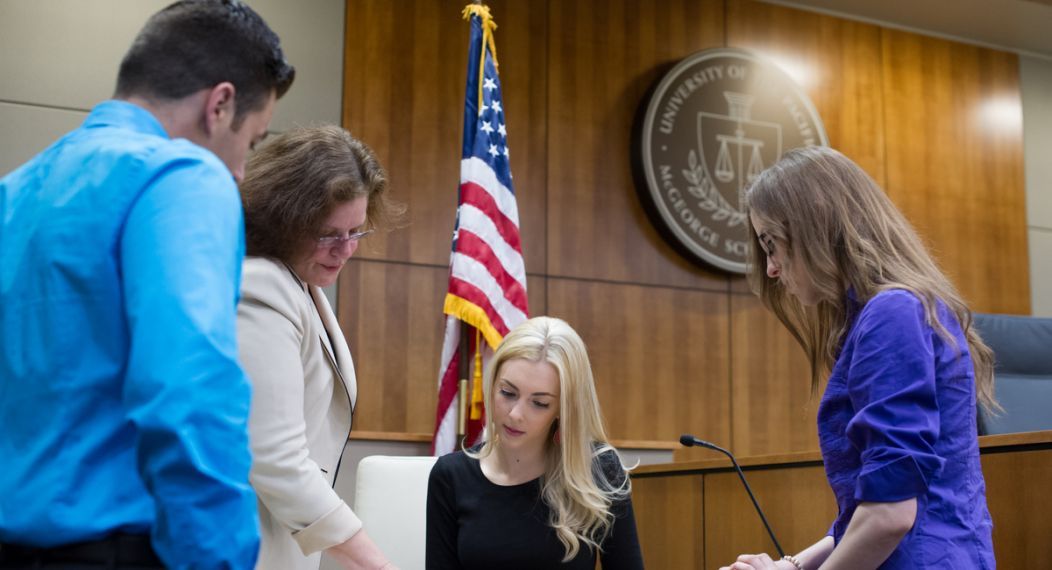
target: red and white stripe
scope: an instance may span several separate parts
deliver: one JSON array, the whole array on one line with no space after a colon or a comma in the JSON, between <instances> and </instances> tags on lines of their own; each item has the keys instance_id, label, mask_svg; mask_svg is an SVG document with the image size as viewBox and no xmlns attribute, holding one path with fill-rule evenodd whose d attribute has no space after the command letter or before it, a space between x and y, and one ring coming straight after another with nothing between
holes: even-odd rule
<instances>
[{"instance_id":1,"label":"red and white stripe","mask_svg":"<svg viewBox=\"0 0 1052 570\"><path fill-rule=\"evenodd\" d=\"M518 213L514 194L500 182L491 167L483 160L472 157L462 160L458 228L450 264L449 294L469 302L482 310L489 327L480 327L492 350L496 348L496 342L528 317L525 270L520 239ZM462 315L447 315L439 382L439 402L433 450L436 456L457 450L457 427L460 325ZM499 335L496 339L486 331L492 331Z\"/></svg>"},{"instance_id":2,"label":"red and white stripe","mask_svg":"<svg viewBox=\"0 0 1052 570\"><path fill-rule=\"evenodd\" d=\"M458 356L461 322L455 316L447 316L441 359L442 365L439 376L438 408L439 412L436 425L432 448L433 455L438 456L457 450L457 416L459 407L458 386Z\"/></svg>"}]
</instances>

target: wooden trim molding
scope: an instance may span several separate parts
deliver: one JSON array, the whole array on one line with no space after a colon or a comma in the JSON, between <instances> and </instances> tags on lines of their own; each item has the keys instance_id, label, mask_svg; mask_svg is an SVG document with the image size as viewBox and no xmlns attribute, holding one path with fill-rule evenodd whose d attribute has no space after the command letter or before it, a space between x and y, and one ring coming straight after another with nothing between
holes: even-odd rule
<instances>
[{"instance_id":1,"label":"wooden trim molding","mask_svg":"<svg viewBox=\"0 0 1052 570\"><path fill-rule=\"evenodd\" d=\"M1052 449L1052 430L982 436L979 437L979 446L984 454L996 453L1002 450L1017 451L1021 448ZM732 469L731 461L714 450L710 459L641 466L633 471L633 477L650 475L679 474L693 474L705 471ZM743 469L754 468L765 468L813 464L822 464L821 452L815 451L782 454L741 457L736 458Z\"/></svg>"},{"instance_id":2,"label":"wooden trim molding","mask_svg":"<svg viewBox=\"0 0 1052 570\"><path fill-rule=\"evenodd\" d=\"M433 435L429 433L390 432L353 430L349 436L349 440L360 441L388 441L422 443L431 443ZM680 445L676 442L641 440L611 440L611 444L617 449L628 450L674 450Z\"/></svg>"},{"instance_id":3,"label":"wooden trim molding","mask_svg":"<svg viewBox=\"0 0 1052 570\"><path fill-rule=\"evenodd\" d=\"M394 441L401 442L430 443L432 440L432 434L428 433L414 433L392 432L368 431L352 431L348 440L373 441Z\"/></svg>"}]
</instances>

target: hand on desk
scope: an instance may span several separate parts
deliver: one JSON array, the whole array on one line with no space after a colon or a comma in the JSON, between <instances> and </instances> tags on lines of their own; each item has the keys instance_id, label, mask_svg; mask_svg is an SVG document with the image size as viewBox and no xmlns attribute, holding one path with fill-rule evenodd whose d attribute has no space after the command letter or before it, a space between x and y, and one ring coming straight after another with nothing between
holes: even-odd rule
<instances>
[{"instance_id":1,"label":"hand on desk","mask_svg":"<svg viewBox=\"0 0 1052 570\"><path fill-rule=\"evenodd\" d=\"M744 554L739 556L736 562L729 566L721 567L722 570L798 570L791 562L783 560L773 561L769 555L765 553L756 555L750 554Z\"/></svg>"},{"instance_id":2,"label":"hand on desk","mask_svg":"<svg viewBox=\"0 0 1052 570\"><path fill-rule=\"evenodd\" d=\"M359 530L355 535L345 542L327 549L326 553L336 560L345 570L399 570L394 564L387 559L376 544L371 539L364 530Z\"/></svg>"}]
</instances>

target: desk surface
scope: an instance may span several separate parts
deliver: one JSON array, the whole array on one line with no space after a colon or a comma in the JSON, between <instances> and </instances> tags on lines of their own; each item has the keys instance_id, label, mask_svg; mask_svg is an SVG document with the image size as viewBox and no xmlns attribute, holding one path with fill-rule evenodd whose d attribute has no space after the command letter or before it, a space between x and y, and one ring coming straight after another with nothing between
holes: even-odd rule
<instances>
[{"instance_id":1,"label":"desk surface","mask_svg":"<svg viewBox=\"0 0 1052 570\"><path fill-rule=\"evenodd\" d=\"M1008 449L1015 450L1032 446L1036 449L1052 448L1052 430L983 436L978 437L981 453L994 453ZM710 451L714 459L698 460L641 466L632 471L632 476L641 476L676 473L695 473L713 470L724 470L732 467L728 459L717 451ZM807 465L821 464L822 459L819 451L810 451L782 454L755 456L738 458L738 463L744 469L778 466Z\"/></svg>"}]
</instances>

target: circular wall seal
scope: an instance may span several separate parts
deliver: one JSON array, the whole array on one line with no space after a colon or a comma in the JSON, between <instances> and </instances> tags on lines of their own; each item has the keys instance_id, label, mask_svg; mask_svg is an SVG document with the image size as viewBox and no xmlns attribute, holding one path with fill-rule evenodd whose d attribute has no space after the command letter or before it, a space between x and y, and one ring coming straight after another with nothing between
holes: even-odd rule
<instances>
[{"instance_id":1,"label":"circular wall seal","mask_svg":"<svg viewBox=\"0 0 1052 570\"><path fill-rule=\"evenodd\" d=\"M761 170L773 164L787 150L803 146L828 145L826 134L813 104L789 76L773 64L743 49L721 48L702 51L685 58L661 79L646 107L642 130L641 158L647 186L639 192L666 238L699 260L729 272L744 273L749 223L742 208L742 195Z\"/></svg>"}]
</instances>

